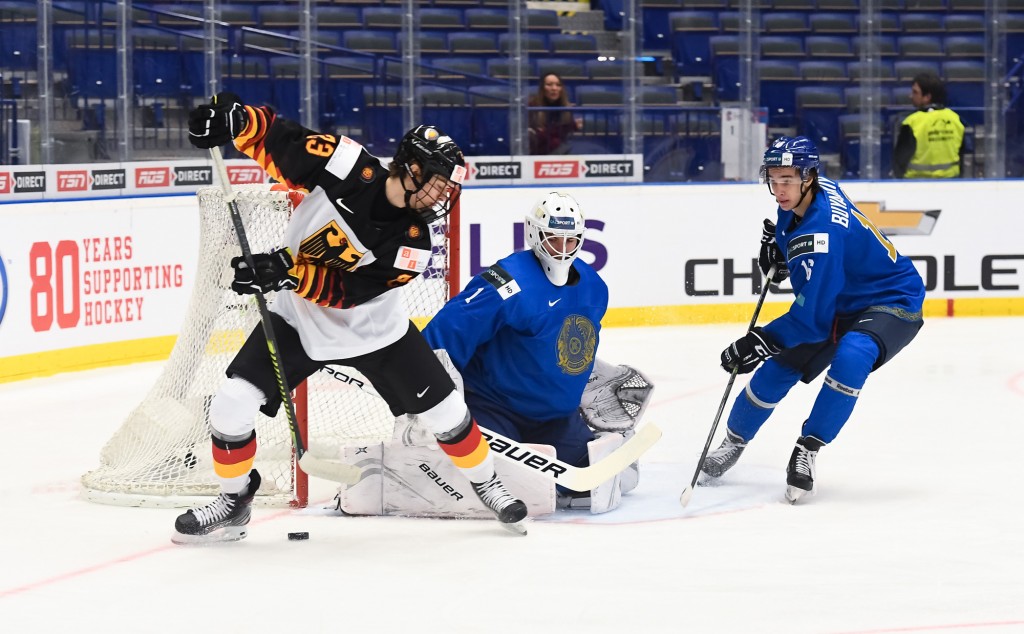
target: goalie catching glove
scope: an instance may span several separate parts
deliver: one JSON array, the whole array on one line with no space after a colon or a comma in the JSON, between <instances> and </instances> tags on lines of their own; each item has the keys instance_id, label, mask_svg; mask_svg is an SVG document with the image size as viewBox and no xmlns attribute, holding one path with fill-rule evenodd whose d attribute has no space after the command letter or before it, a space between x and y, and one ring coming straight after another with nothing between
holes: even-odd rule
<instances>
[{"instance_id":1,"label":"goalie catching glove","mask_svg":"<svg viewBox=\"0 0 1024 634\"><path fill-rule=\"evenodd\" d=\"M593 429L600 431L625 432L634 428L642 416L651 398L654 387L650 380L638 370L627 365L613 365L597 358L593 370L581 399L580 412L586 423Z\"/></svg>"},{"instance_id":2,"label":"goalie catching glove","mask_svg":"<svg viewBox=\"0 0 1024 634\"><path fill-rule=\"evenodd\" d=\"M241 295L247 294L266 293L273 291L292 290L298 287L298 278L290 272L294 265L292 255L288 249L279 249L267 254L253 254L252 258L255 266L254 271L242 256L232 258L231 265L234 270L234 279L231 285L233 291Z\"/></svg>"}]
</instances>

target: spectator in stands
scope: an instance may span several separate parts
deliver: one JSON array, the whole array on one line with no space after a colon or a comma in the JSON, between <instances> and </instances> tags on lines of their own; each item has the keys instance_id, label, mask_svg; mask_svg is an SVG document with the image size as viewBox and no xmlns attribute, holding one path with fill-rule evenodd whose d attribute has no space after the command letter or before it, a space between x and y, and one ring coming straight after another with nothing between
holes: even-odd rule
<instances>
[{"instance_id":1,"label":"spectator in stands","mask_svg":"<svg viewBox=\"0 0 1024 634\"><path fill-rule=\"evenodd\" d=\"M531 110L529 114L529 131L530 153L535 155L558 154L570 153L571 147L568 141L571 134L582 129L582 119L578 117L574 118L572 112L565 110ZM548 107L566 108L571 106L561 78L557 73L545 73L541 77L537 92L529 98L528 104L531 108Z\"/></svg>"},{"instance_id":2,"label":"spectator in stands","mask_svg":"<svg viewBox=\"0 0 1024 634\"><path fill-rule=\"evenodd\" d=\"M943 81L933 73L925 72L914 77L911 93L911 99L916 111L903 120L894 148L893 169L896 178L955 178L961 175L964 134L964 127L957 113L945 106L947 92Z\"/></svg>"}]
</instances>

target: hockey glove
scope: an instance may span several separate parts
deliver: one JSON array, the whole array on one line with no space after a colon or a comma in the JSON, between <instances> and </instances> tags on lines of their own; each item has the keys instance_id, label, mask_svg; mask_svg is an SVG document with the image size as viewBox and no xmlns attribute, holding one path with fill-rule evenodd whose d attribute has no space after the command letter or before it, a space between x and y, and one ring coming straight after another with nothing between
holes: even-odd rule
<instances>
[{"instance_id":1,"label":"hockey glove","mask_svg":"<svg viewBox=\"0 0 1024 634\"><path fill-rule=\"evenodd\" d=\"M781 348L774 342L770 336L759 327L755 327L743 337L732 344L721 353L721 367L728 372L732 372L735 368L739 374L745 374L751 372L763 361L781 352Z\"/></svg>"},{"instance_id":2,"label":"hockey glove","mask_svg":"<svg viewBox=\"0 0 1024 634\"><path fill-rule=\"evenodd\" d=\"M238 96L229 92L221 92L211 102L194 108L189 115L189 139L191 144L197 148L208 149L229 143L244 130L248 122L248 116L245 107Z\"/></svg>"},{"instance_id":3,"label":"hockey glove","mask_svg":"<svg viewBox=\"0 0 1024 634\"><path fill-rule=\"evenodd\" d=\"M249 267L243 256L233 257L230 263L234 270L234 279L231 285L233 291L241 295L246 294L267 293L271 291L293 290L298 286L298 278L289 271L295 265L289 249L280 249L267 254L254 254L253 259L255 266L255 271Z\"/></svg>"},{"instance_id":4,"label":"hockey glove","mask_svg":"<svg viewBox=\"0 0 1024 634\"><path fill-rule=\"evenodd\" d=\"M786 259L777 243L775 233L776 225L770 220L765 218L758 261L759 267L764 275L768 274L772 266L776 266L776 273L771 283L779 284L790 276Z\"/></svg>"}]
</instances>

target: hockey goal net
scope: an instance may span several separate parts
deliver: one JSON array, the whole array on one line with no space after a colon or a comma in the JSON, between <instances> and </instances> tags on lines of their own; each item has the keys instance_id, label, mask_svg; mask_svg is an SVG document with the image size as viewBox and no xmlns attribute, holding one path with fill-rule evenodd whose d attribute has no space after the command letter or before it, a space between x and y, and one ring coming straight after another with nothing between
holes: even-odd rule
<instances>
[{"instance_id":1,"label":"hockey goal net","mask_svg":"<svg viewBox=\"0 0 1024 634\"><path fill-rule=\"evenodd\" d=\"M198 192L201 228L199 260L189 308L175 346L158 380L101 451L100 466L82 477L87 500L130 506L188 506L220 491L212 467L208 414L211 397L225 377L225 368L259 320L259 310L253 298L238 296L229 289L232 276L229 260L241 252L231 223L229 209L220 188L204 188ZM390 440L395 422L386 404L371 392L359 389L366 379L352 368L331 365L295 388L296 414L310 453L324 459L340 459L343 448ZM287 421L282 408L274 420L257 414L258 449L254 465L264 478L256 501L262 504L305 506L308 494L306 475L297 468ZM448 218L432 225L433 260L424 274L399 291L411 316L420 326L441 307L459 282L450 263L458 261L458 208ZM278 248L292 207L289 192L272 189L270 185L238 186L236 198L254 254Z\"/></svg>"}]
</instances>

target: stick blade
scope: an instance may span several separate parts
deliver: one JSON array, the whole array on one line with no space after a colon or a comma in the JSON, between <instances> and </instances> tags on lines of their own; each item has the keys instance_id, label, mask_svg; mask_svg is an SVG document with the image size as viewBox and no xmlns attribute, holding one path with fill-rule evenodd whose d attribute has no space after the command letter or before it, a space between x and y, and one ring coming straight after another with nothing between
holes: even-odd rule
<instances>
[{"instance_id":1,"label":"stick blade","mask_svg":"<svg viewBox=\"0 0 1024 634\"><path fill-rule=\"evenodd\" d=\"M688 485L684 489L681 494L679 500L681 506L685 508L689 503L692 498L694 489L693 487Z\"/></svg>"},{"instance_id":2,"label":"stick blade","mask_svg":"<svg viewBox=\"0 0 1024 634\"><path fill-rule=\"evenodd\" d=\"M559 479L559 483L572 490L581 492L590 491L621 472L638 459L662 437L662 431L653 423L647 423L643 428L616 450L597 463L585 468L579 469L574 473L563 474L570 477L564 480Z\"/></svg>"},{"instance_id":3,"label":"stick blade","mask_svg":"<svg viewBox=\"0 0 1024 634\"><path fill-rule=\"evenodd\" d=\"M353 484L359 481L361 474L361 469L352 465L331 461L323 460L308 453L303 454L299 462L300 467L309 475L323 479L346 484Z\"/></svg>"}]
</instances>

